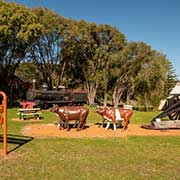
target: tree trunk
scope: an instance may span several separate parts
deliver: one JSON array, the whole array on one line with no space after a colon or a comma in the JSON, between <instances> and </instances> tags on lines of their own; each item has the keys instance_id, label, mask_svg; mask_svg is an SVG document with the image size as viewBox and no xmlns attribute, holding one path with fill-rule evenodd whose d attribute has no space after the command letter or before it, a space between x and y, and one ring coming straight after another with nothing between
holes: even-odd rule
<instances>
[{"instance_id":1,"label":"tree trunk","mask_svg":"<svg viewBox=\"0 0 180 180\"><path fill-rule=\"evenodd\" d=\"M107 100L108 96L107 89L107 83L105 83L104 90L104 104L103 102L104 107L107 107Z\"/></svg>"},{"instance_id":2,"label":"tree trunk","mask_svg":"<svg viewBox=\"0 0 180 180\"><path fill-rule=\"evenodd\" d=\"M108 94L105 90L104 95L104 104L103 102L104 107L107 107L107 100Z\"/></svg>"},{"instance_id":3,"label":"tree trunk","mask_svg":"<svg viewBox=\"0 0 180 180\"><path fill-rule=\"evenodd\" d=\"M61 71L61 73L59 79L59 86L60 84L61 83L63 78L66 65L66 61L64 61Z\"/></svg>"},{"instance_id":4,"label":"tree trunk","mask_svg":"<svg viewBox=\"0 0 180 180\"><path fill-rule=\"evenodd\" d=\"M148 111L148 106L146 93L145 92L144 101L144 105L145 111Z\"/></svg>"},{"instance_id":5,"label":"tree trunk","mask_svg":"<svg viewBox=\"0 0 180 180\"><path fill-rule=\"evenodd\" d=\"M127 94L126 99L126 104L129 105L130 103L130 98L129 94Z\"/></svg>"},{"instance_id":6,"label":"tree trunk","mask_svg":"<svg viewBox=\"0 0 180 180\"><path fill-rule=\"evenodd\" d=\"M130 93L131 92L127 91L126 100L126 104L129 105L130 105Z\"/></svg>"},{"instance_id":7,"label":"tree trunk","mask_svg":"<svg viewBox=\"0 0 180 180\"><path fill-rule=\"evenodd\" d=\"M120 88L117 86L115 86L113 93L113 103L114 107L118 107L119 102L121 97L123 93L122 88Z\"/></svg>"},{"instance_id":8,"label":"tree trunk","mask_svg":"<svg viewBox=\"0 0 180 180\"><path fill-rule=\"evenodd\" d=\"M87 90L88 94L88 97L89 105L94 105L95 101L96 91L97 91L98 83L93 81L89 82L87 82L86 85Z\"/></svg>"}]
</instances>

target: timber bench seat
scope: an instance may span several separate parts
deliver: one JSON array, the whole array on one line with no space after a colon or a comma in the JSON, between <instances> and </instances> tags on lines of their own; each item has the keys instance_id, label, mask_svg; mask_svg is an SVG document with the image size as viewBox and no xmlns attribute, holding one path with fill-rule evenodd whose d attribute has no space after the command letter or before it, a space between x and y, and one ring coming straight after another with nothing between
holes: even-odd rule
<instances>
[{"instance_id":1,"label":"timber bench seat","mask_svg":"<svg viewBox=\"0 0 180 180\"><path fill-rule=\"evenodd\" d=\"M24 120L26 116L33 116L33 118L39 120L40 119L40 115L43 113L39 112L40 110L40 108L32 108L30 109L21 109L17 110L20 111L16 114L18 114L20 119L23 120Z\"/></svg>"}]
</instances>

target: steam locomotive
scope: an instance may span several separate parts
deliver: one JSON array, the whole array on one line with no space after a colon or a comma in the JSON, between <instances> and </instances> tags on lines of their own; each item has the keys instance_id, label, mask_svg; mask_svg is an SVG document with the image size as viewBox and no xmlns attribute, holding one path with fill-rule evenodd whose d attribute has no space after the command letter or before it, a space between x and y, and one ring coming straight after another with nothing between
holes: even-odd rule
<instances>
[{"instance_id":1,"label":"steam locomotive","mask_svg":"<svg viewBox=\"0 0 180 180\"><path fill-rule=\"evenodd\" d=\"M48 90L46 86L45 86L40 90L38 90L34 88L28 90L26 94L26 100L28 101L32 101L34 102L36 107L41 107L39 108L45 109L53 106L53 104L57 104L60 106L65 106L65 105L69 106L73 105L74 106L80 105L87 104L87 94L85 91L81 90L82 91L72 90L63 89L57 90Z\"/></svg>"}]
</instances>

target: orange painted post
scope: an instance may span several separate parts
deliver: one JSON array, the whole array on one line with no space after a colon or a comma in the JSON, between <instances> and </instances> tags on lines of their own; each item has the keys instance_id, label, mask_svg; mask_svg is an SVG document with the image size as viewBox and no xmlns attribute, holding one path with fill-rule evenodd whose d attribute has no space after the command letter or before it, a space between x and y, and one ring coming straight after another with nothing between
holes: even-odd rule
<instances>
[{"instance_id":1,"label":"orange painted post","mask_svg":"<svg viewBox=\"0 0 180 180\"><path fill-rule=\"evenodd\" d=\"M0 112L2 113L2 117L0 117L1 122L0 120L0 122L2 126L3 130L3 153L5 158L7 154L7 97L5 93L1 91L0 90L0 95L3 96L2 103L2 105L0 105Z\"/></svg>"}]
</instances>

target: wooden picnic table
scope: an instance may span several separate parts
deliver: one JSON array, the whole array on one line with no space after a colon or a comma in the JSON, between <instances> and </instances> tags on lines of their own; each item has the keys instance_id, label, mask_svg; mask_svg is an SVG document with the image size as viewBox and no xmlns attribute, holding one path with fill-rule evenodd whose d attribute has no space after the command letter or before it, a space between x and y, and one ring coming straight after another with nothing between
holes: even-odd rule
<instances>
[{"instance_id":1,"label":"wooden picnic table","mask_svg":"<svg viewBox=\"0 0 180 180\"><path fill-rule=\"evenodd\" d=\"M36 119L39 120L40 119L41 111L40 113L40 108L24 108L26 109L22 108L24 109L18 109L18 113L16 114L18 114L20 119L23 120L24 120L25 116L33 116L35 120Z\"/></svg>"}]
</instances>

